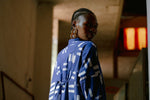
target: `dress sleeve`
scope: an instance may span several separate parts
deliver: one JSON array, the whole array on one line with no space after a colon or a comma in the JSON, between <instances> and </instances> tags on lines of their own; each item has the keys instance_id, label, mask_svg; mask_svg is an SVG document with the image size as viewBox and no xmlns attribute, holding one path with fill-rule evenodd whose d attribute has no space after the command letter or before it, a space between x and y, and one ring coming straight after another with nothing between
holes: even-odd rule
<instances>
[{"instance_id":1,"label":"dress sleeve","mask_svg":"<svg viewBox=\"0 0 150 100\"><path fill-rule=\"evenodd\" d=\"M102 72L100 66L97 54L97 50L95 46L91 44L87 45L86 45L83 51L82 56L82 62L78 75L81 88L82 92L82 93L84 96L85 100L106 100L105 88L104 83Z\"/></svg>"}]
</instances>

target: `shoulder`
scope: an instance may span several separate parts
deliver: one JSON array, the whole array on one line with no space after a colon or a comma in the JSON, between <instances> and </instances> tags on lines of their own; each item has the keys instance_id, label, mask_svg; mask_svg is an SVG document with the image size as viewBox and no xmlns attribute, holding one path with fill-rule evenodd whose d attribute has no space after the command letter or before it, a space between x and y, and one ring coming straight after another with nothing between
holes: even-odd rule
<instances>
[{"instance_id":1,"label":"shoulder","mask_svg":"<svg viewBox=\"0 0 150 100\"><path fill-rule=\"evenodd\" d=\"M96 49L97 48L95 44L91 41L86 41L85 45L85 49Z\"/></svg>"},{"instance_id":2,"label":"shoulder","mask_svg":"<svg viewBox=\"0 0 150 100\"><path fill-rule=\"evenodd\" d=\"M68 52L68 46L67 46L64 48L58 53L57 58L59 59L60 57L60 59L66 56Z\"/></svg>"},{"instance_id":3,"label":"shoulder","mask_svg":"<svg viewBox=\"0 0 150 100\"><path fill-rule=\"evenodd\" d=\"M83 53L83 55L90 53L96 53L97 52L97 48L95 44L91 41L85 41L82 51Z\"/></svg>"}]
</instances>

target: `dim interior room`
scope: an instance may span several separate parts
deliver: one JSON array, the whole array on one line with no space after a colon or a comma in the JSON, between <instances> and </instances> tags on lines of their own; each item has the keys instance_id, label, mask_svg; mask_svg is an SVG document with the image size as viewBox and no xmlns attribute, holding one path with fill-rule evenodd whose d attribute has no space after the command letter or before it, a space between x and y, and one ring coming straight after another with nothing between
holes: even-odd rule
<instances>
[{"instance_id":1,"label":"dim interior room","mask_svg":"<svg viewBox=\"0 0 150 100\"><path fill-rule=\"evenodd\" d=\"M98 24L98 28L97 33L93 40L97 47L99 59L105 82L106 93L107 95L107 100L138 100L135 98L140 98L140 100L146 100L148 97L148 64L149 60L148 58L149 50L147 49L150 45L149 32L149 19L147 19L150 13L150 2L145 0L85 0L17 0L1 0L0 3L0 77L0 99L5 100L5 99L12 100L47 100L49 92L50 84L51 79L58 52L64 48L68 43L70 36L71 17L74 11L79 8L87 8L93 11L97 18ZM139 79L143 81L138 82ZM142 92L138 92L139 89ZM139 88L135 87L142 86Z\"/></svg>"}]
</instances>

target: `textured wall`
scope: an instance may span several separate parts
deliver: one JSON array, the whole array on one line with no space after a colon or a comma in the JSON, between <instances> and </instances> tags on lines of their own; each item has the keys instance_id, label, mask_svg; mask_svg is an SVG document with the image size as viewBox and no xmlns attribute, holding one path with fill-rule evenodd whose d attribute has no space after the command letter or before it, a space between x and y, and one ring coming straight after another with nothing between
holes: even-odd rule
<instances>
[{"instance_id":1,"label":"textured wall","mask_svg":"<svg viewBox=\"0 0 150 100\"><path fill-rule=\"evenodd\" d=\"M32 89L32 81L29 81L30 77L31 79L33 78L34 54L35 27L36 15L36 1L34 0L1 0L0 3L0 70L4 71L7 74L23 87L27 89L31 92L33 92ZM13 95L10 93L15 92L21 96L21 93L16 90L10 91L12 88L13 90L13 85L11 88L10 84L12 85L12 83L11 83L9 84L5 78L5 87L8 87L9 91L6 89L6 95L10 94L9 96L10 98L13 97L11 100L13 100L13 98L16 100L14 97L18 97L15 95L17 94Z\"/></svg>"}]
</instances>

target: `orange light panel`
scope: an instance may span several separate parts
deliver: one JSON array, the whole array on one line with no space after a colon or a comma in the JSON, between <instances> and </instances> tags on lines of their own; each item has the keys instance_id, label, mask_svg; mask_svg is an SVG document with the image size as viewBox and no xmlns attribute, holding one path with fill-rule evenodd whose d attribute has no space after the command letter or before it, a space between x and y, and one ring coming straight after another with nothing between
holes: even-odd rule
<instances>
[{"instance_id":1,"label":"orange light panel","mask_svg":"<svg viewBox=\"0 0 150 100\"><path fill-rule=\"evenodd\" d=\"M146 48L146 28L137 28L138 40L138 49L141 50L142 48Z\"/></svg>"},{"instance_id":2,"label":"orange light panel","mask_svg":"<svg viewBox=\"0 0 150 100\"><path fill-rule=\"evenodd\" d=\"M135 48L135 28L125 28L126 42L126 49L130 50L134 50Z\"/></svg>"}]
</instances>

